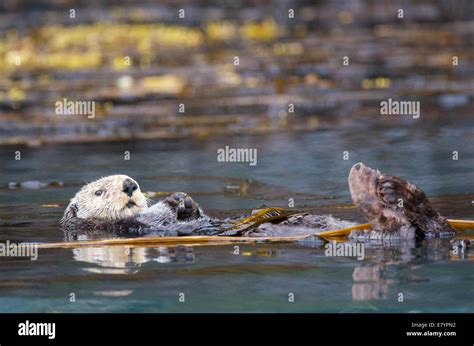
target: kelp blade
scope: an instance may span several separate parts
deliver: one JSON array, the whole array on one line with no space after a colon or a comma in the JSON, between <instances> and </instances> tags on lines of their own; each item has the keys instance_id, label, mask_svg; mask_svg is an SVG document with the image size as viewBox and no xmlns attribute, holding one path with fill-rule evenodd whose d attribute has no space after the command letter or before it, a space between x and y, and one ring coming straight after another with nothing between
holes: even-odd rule
<instances>
[{"instance_id":1,"label":"kelp blade","mask_svg":"<svg viewBox=\"0 0 474 346\"><path fill-rule=\"evenodd\" d=\"M210 245L240 243L258 243L281 242L291 242L314 236L325 238L338 238L348 236L352 230L371 229L371 224L361 224L337 230L328 231L306 235L282 237L247 237L225 236L192 236L170 237L151 237L125 238L98 240L92 240L68 242L38 244L38 248L42 249L53 248L66 248L87 247L110 246L124 245L133 246L168 245L174 244L177 245L187 245L206 244ZM474 221L468 220L448 220L451 225L459 231L474 230ZM258 218L252 220L248 218L246 223L250 224ZM266 214L263 210L260 216Z\"/></svg>"}]
</instances>

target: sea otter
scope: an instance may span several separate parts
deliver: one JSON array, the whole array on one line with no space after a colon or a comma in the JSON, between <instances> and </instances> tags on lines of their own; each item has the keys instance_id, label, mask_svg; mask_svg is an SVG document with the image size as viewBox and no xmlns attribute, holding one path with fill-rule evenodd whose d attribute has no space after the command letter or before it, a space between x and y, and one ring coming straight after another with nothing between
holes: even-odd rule
<instances>
[{"instance_id":1,"label":"sea otter","mask_svg":"<svg viewBox=\"0 0 474 346\"><path fill-rule=\"evenodd\" d=\"M187 194L180 192L175 193L167 198L148 207L148 201L141 191L138 183L133 179L125 175L112 175L97 180L82 187L71 200L65 211L60 223L67 236L67 240L75 240L79 234L100 235L113 234L118 236L125 235L141 235L155 230L163 235L177 235L177 229L186 234L192 230L198 220L199 224L209 219L203 212L197 203Z\"/></svg>"},{"instance_id":2,"label":"sea otter","mask_svg":"<svg viewBox=\"0 0 474 346\"><path fill-rule=\"evenodd\" d=\"M235 226L225 220L218 220L209 218L191 197L182 192L175 193L164 200L149 206L136 181L124 174L105 177L84 186L71 200L60 222L68 240L77 240L79 235L84 234L95 237L150 235L170 236L185 235L281 236L313 233L316 229L320 231L329 230L337 226L346 227L351 225L327 215L316 215L276 211L277 215L265 215L256 222ZM351 169L348 181L353 201L373 227L372 232L358 231L353 232L352 237L357 238L394 239L409 239L418 236L435 235L452 235L455 231L449 224L447 219L434 210L423 191L407 181L395 176L383 175L361 163L356 163Z\"/></svg>"},{"instance_id":3,"label":"sea otter","mask_svg":"<svg viewBox=\"0 0 474 346\"><path fill-rule=\"evenodd\" d=\"M371 223L374 231L368 236L378 238L389 238L394 237L407 239L416 237L450 235L455 234L455 229L448 222L446 218L438 213L433 207L423 191L415 185L399 177L383 174L378 171L366 166L362 163L357 163L351 169L348 180L352 199L354 203L363 214L366 220ZM364 232L357 231L355 235L359 236Z\"/></svg>"}]
</instances>

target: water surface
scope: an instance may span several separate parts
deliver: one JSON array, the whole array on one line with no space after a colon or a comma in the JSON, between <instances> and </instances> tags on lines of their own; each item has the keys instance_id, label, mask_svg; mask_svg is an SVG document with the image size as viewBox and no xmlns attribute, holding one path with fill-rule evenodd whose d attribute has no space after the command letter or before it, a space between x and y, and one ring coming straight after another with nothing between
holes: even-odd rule
<instances>
[{"instance_id":1,"label":"water surface","mask_svg":"<svg viewBox=\"0 0 474 346\"><path fill-rule=\"evenodd\" d=\"M216 138L206 143L194 140L146 141L115 143L54 145L37 148L21 147L22 160L15 162L13 147L0 147L2 167L0 178L0 240L50 242L64 239L58 222L69 199L84 183L105 175L123 173L136 178L144 191L185 191L193 195L207 212L216 217L235 216L264 205L288 206L288 198L294 198L296 207L316 213L330 214L345 220L362 222L361 216L350 204L347 175L352 163L363 161L375 168L408 178L422 187L438 209L450 218L474 219L473 199L474 142L469 121L463 119L442 124L427 124L423 127L409 124L392 128L374 125L363 129L356 126L310 133L286 133L262 137L255 136ZM7 258L0 259L0 312L343 312L472 312L474 308L470 290L474 282L472 255L468 252L455 254L446 239L420 242L367 247L364 261L348 257L326 257L322 242L242 245L237 249L230 245L221 246L133 248L123 247L41 250L37 261ZM252 167L244 163L221 163L216 161L216 150L225 146L258 148L258 164ZM36 189L8 188L9 182L22 182L34 179L45 183L62 181L64 185ZM452 149L459 149L460 160L452 160ZM349 160L341 159L344 149L350 152ZM131 161L124 160L124 151L131 151ZM185 293L185 302L179 302L179 293ZM290 293L294 293L294 302L287 301ZM404 301L399 303L399 293L403 293ZM69 302L72 292L76 302Z\"/></svg>"}]
</instances>

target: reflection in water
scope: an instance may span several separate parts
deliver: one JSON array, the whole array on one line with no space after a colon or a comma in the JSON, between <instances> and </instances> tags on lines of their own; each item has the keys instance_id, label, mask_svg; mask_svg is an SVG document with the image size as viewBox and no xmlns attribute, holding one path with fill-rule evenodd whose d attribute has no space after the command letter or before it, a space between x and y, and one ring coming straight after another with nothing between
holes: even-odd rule
<instances>
[{"instance_id":1,"label":"reflection in water","mask_svg":"<svg viewBox=\"0 0 474 346\"><path fill-rule=\"evenodd\" d=\"M383 278L382 271L383 269L383 265L372 265L374 266L360 267L355 268L352 276L355 282L352 286L352 296L353 300L387 299L389 282Z\"/></svg>"},{"instance_id":2,"label":"reflection in water","mask_svg":"<svg viewBox=\"0 0 474 346\"><path fill-rule=\"evenodd\" d=\"M175 301L176 292L187 292L193 297L185 307L187 312L370 312L377 311L408 312L413 310L427 312L467 312L472 311L472 296L469 291L472 275L472 251L460 242L453 245L448 239L429 239L419 242L382 243L363 243L365 260L358 260L354 257L326 256L324 242L311 242L259 244L235 244L219 246L162 246L144 247L114 246L97 248L55 249L41 251L38 261L0 261L0 311L28 311L43 312L52 310L64 312L122 312L131 311L154 312L183 312L183 306ZM72 305L56 301L74 291L82 298ZM287 292L295 292L299 298L294 304L281 303ZM406 304L397 303L398 292L404 293Z\"/></svg>"},{"instance_id":3,"label":"reflection in water","mask_svg":"<svg viewBox=\"0 0 474 346\"><path fill-rule=\"evenodd\" d=\"M404 281L418 282L424 280L412 275L408 277L405 276L405 269L411 270L412 269L425 267L430 263L448 260L465 259L469 259L468 250L464 242L458 242L452 245L449 239L441 239L437 238L421 241L411 240L401 241L394 244L385 244L374 247L368 244L367 252L370 259L354 268L352 276L354 283L352 286L352 294L353 300L369 300L386 299L394 297L397 292L390 292L390 287Z\"/></svg>"},{"instance_id":4,"label":"reflection in water","mask_svg":"<svg viewBox=\"0 0 474 346\"><path fill-rule=\"evenodd\" d=\"M194 247L190 246L164 246L155 248L145 247L114 246L108 247L81 247L73 249L73 256L75 261L92 263L100 267L87 267L83 270L94 273L109 274L134 274L138 272L140 267L144 264L151 261L164 264L171 263L177 263L190 264L196 262ZM233 255L248 257L277 257L279 252L271 248L258 248L241 250L239 246L235 246L232 251Z\"/></svg>"},{"instance_id":5,"label":"reflection in water","mask_svg":"<svg viewBox=\"0 0 474 346\"><path fill-rule=\"evenodd\" d=\"M384 243L378 247L368 248L367 252L372 259L354 268L352 276L354 283L352 286L352 294L353 300L362 300L387 299L389 295L389 286L399 282L396 273L397 265L401 265L409 262L412 258L412 251L415 247L415 240L408 240L394 244L390 244Z\"/></svg>"},{"instance_id":6,"label":"reflection in water","mask_svg":"<svg viewBox=\"0 0 474 346\"><path fill-rule=\"evenodd\" d=\"M431 279L415 276L413 270L423 270L432 263L453 260L467 260L471 259L466 242L462 241L451 243L449 239L427 239L422 241L416 240L407 240L390 243L386 242L380 243L369 242L361 244L365 247L365 260L360 261L352 257L355 265L352 272L352 300L358 301L394 299L399 291L394 288L407 282L414 283L427 281ZM197 262L194 247L190 246L176 246L151 248L147 247L112 246L97 248L77 248L73 250L74 257L76 261L91 263L97 266L82 268L87 272L103 274L137 274L144 263L157 262L162 264L177 263L188 264ZM244 249L235 246L231 248L232 254L241 257L259 257L266 261L280 256L284 256L284 252L276 250L272 247L261 245L254 248ZM114 296L129 296L133 291L113 291L96 291L93 295ZM310 248L319 253L324 253L324 242L315 242L306 244L302 242L297 245ZM239 270L250 271L255 268L256 264L251 262L242 265ZM293 263L296 272L298 263ZM329 260L337 261L333 258L325 257ZM197 270L190 269L193 273Z\"/></svg>"},{"instance_id":7,"label":"reflection in water","mask_svg":"<svg viewBox=\"0 0 474 346\"><path fill-rule=\"evenodd\" d=\"M92 263L100 267L85 267L84 270L92 273L111 274L133 274L137 273L139 268L145 263L152 261L160 263L168 263L172 262L183 263L195 263L194 248L187 246L165 247L151 248L123 246L115 246L111 247L84 247L73 249L73 256L76 261Z\"/></svg>"}]
</instances>

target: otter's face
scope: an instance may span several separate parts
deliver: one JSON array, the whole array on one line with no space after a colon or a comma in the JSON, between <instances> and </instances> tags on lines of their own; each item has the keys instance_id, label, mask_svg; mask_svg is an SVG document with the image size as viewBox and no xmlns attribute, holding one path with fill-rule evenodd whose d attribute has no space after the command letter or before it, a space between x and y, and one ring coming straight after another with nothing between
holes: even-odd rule
<instances>
[{"instance_id":1,"label":"otter's face","mask_svg":"<svg viewBox=\"0 0 474 346\"><path fill-rule=\"evenodd\" d=\"M364 165L363 163L359 162L353 166L349 174L348 180L352 199L355 204L358 205L365 202L370 202L367 200L377 195L377 186L376 182L380 175L380 172Z\"/></svg>"},{"instance_id":2,"label":"otter's face","mask_svg":"<svg viewBox=\"0 0 474 346\"><path fill-rule=\"evenodd\" d=\"M73 211L76 217L83 219L115 220L130 217L135 215L147 207L147 200L140 190L138 183L131 178L125 175L114 175L105 177L85 185L74 197L65 212Z\"/></svg>"}]
</instances>

